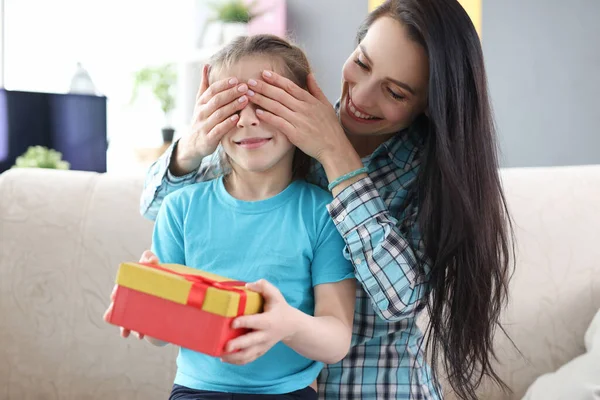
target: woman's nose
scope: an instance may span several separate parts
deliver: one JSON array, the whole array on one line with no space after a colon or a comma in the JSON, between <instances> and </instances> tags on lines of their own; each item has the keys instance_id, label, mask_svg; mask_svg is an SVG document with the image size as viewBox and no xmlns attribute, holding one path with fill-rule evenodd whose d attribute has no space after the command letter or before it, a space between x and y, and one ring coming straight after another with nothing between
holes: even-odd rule
<instances>
[{"instance_id":1,"label":"woman's nose","mask_svg":"<svg viewBox=\"0 0 600 400\"><path fill-rule=\"evenodd\" d=\"M249 104L239 112L239 119L237 125L238 128L242 128L252 126L259 126L260 122L256 115L254 105Z\"/></svg>"},{"instance_id":2,"label":"woman's nose","mask_svg":"<svg viewBox=\"0 0 600 400\"><path fill-rule=\"evenodd\" d=\"M365 81L355 85L353 89L351 98L353 103L360 108L370 110L373 108L373 104L376 97L375 85L369 81Z\"/></svg>"}]
</instances>

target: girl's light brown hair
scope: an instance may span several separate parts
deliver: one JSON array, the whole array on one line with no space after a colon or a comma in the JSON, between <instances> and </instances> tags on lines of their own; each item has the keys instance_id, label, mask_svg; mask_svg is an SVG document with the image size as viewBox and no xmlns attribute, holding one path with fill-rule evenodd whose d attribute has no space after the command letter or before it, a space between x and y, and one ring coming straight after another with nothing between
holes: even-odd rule
<instances>
[{"instance_id":1,"label":"girl's light brown hair","mask_svg":"<svg viewBox=\"0 0 600 400\"><path fill-rule=\"evenodd\" d=\"M270 59L280 68L284 76L303 89L307 90L307 78L311 71L307 57L299 47L280 37L268 34L239 37L228 44L222 49L211 57L210 62L209 83L213 83L215 75L221 71L232 67L244 58L256 56ZM293 179L305 179L309 169L310 158L296 147L293 164ZM221 162L226 163L226 157L221 157Z\"/></svg>"}]
</instances>

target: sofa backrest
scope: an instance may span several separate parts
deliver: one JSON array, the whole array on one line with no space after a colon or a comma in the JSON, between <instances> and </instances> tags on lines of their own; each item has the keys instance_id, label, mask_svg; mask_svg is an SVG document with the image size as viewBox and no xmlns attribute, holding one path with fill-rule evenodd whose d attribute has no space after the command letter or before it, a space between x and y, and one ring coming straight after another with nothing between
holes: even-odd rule
<instances>
[{"instance_id":1,"label":"sofa backrest","mask_svg":"<svg viewBox=\"0 0 600 400\"><path fill-rule=\"evenodd\" d=\"M503 317L505 329L523 355L519 355L508 339L498 330L495 337L498 359L498 372L513 391L512 395L503 394L495 387L482 388L480 399L521 399L529 385L540 375L553 371L584 352L584 334L600 304L600 166L528 168L507 169L501 173L516 235L517 245L517 267L510 286L510 300Z\"/></svg>"},{"instance_id":2,"label":"sofa backrest","mask_svg":"<svg viewBox=\"0 0 600 400\"><path fill-rule=\"evenodd\" d=\"M117 329L102 320L119 262L138 259L144 249L150 246L152 223L143 219L137 211L143 178L126 178L111 175L68 171L33 170L12 170L0 175L0 398L17 399L162 399L167 398L175 368L176 348L154 348L144 342L118 338ZM514 222L517 241L517 268L511 283L510 301L504 316L505 328L525 358L519 355L499 330L496 339L500 375L514 392L509 396L485 384L481 391L481 399L520 398L536 377L553 370L583 352L584 333L600 303L600 166L580 167L512 169L502 171L503 182Z\"/></svg>"},{"instance_id":3,"label":"sofa backrest","mask_svg":"<svg viewBox=\"0 0 600 400\"><path fill-rule=\"evenodd\" d=\"M94 173L32 169L28 170L10 170L0 176L0 399L16 399L72 400L79 399L167 399L174 374L175 348L155 348L144 341L120 339L117 327L106 324L101 318L107 306L119 262L138 260L143 250L150 247L152 223L143 219L137 211L143 180Z\"/></svg>"}]
</instances>

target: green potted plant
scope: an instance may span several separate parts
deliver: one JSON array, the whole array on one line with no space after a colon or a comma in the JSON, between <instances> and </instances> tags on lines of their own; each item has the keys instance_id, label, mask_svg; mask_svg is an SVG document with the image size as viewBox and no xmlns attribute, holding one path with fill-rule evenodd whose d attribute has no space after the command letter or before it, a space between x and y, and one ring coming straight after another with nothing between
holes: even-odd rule
<instances>
[{"instance_id":1,"label":"green potted plant","mask_svg":"<svg viewBox=\"0 0 600 400\"><path fill-rule=\"evenodd\" d=\"M217 16L208 22L213 22L217 21L221 23L221 43L227 43L239 36L246 36L248 33L248 23L254 18L261 14L254 11L257 1L248 2L243 0L226 0L216 3L210 3Z\"/></svg>"},{"instance_id":2,"label":"green potted plant","mask_svg":"<svg viewBox=\"0 0 600 400\"><path fill-rule=\"evenodd\" d=\"M160 103L165 119L165 124L162 130L163 142L172 142L175 131L170 121L171 113L175 107L175 98L174 91L177 81L177 75L173 65L168 64L157 67L150 67L144 68L137 72L135 76L132 99L133 102L137 97L140 87L145 86L149 88Z\"/></svg>"},{"instance_id":3,"label":"green potted plant","mask_svg":"<svg viewBox=\"0 0 600 400\"><path fill-rule=\"evenodd\" d=\"M58 151L41 146L30 146L25 153L16 159L15 164L12 168L38 168L55 169L66 170L70 169L70 164L66 161L62 160L62 154Z\"/></svg>"}]
</instances>

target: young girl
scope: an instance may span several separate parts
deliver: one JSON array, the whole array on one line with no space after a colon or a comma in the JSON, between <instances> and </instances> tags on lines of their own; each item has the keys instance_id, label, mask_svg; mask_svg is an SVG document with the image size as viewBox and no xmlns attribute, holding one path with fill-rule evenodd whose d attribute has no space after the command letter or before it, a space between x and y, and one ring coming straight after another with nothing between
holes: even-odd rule
<instances>
[{"instance_id":1,"label":"young girl","mask_svg":"<svg viewBox=\"0 0 600 400\"><path fill-rule=\"evenodd\" d=\"M171 399L230 399L233 393L235 399L316 399L316 392L310 386L316 379L324 363L337 363L348 353L351 338L355 297L355 285L352 266L343 256L344 243L327 213L326 206L331 200L331 194L302 180L308 164L307 156L295 148L280 131L256 118L254 106L249 105L231 117L238 125L221 138L221 160L228 171L217 179L189 186L167 197L157 217L153 237L153 251L161 262L182 264L247 282L255 282L248 287L263 294L265 301L265 313L234 319L233 326L254 329L250 333L229 342L226 349L229 353L221 360L182 348L178 358L178 369ZM213 57L211 64L210 81L233 75L243 82L260 79L261 71L267 68L276 70L304 88L310 67L302 50L270 34L237 39ZM149 338L153 344L165 344Z\"/></svg>"}]
</instances>

